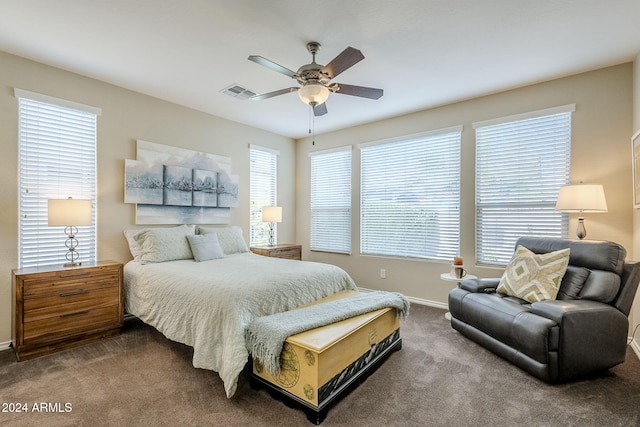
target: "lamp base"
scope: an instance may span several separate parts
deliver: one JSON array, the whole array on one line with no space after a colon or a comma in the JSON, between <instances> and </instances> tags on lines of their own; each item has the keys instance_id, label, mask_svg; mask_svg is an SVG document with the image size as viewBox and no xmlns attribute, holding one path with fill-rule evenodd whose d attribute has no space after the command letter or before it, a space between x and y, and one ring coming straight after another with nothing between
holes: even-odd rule
<instances>
[{"instance_id":1,"label":"lamp base","mask_svg":"<svg viewBox=\"0 0 640 427\"><path fill-rule=\"evenodd\" d=\"M63 264L63 267L67 268L72 267L77 267L82 265L82 262L71 262Z\"/></svg>"},{"instance_id":2,"label":"lamp base","mask_svg":"<svg viewBox=\"0 0 640 427\"><path fill-rule=\"evenodd\" d=\"M579 216L578 221L578 225L576 231L576 236L581 240L585 238L587 234L586 229L584 225L584 218Z\"/></svg>"},{"instance_id":3,"label":"lamp base","mask_svg":"<svg viewBox=\"0 0 640 427\"><path fill-rule=\"evenodd\" d=\"M274 224L273 222L269 222L269 229L268 246L271 247L275 247L275 239L274 228Z\"/></svg>"},{"instance_id":4,"label":"lamp base","mask_svg":"<svg viewBox=\"0 0 640 427\"><path fill-rule=\"evenodd\" d=\"M67 234L68 238L65 243L65 245L68 249L65 255L65 257L69 262L63 265L65 267L74 267L83 264L79 261L75 261L79 258L79 254L76 248L78 245L78 241L75 237L78 231L77 227L73 226L69 226L65 228L65 234Z\"/></svg>"}]
</instances>

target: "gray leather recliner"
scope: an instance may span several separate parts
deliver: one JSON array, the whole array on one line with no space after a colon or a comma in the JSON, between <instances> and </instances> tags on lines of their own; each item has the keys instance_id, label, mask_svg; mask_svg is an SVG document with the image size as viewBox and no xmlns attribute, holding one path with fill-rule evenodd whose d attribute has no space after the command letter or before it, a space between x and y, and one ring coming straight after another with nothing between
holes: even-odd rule
<instances>
[{"instance_id":1,"label":"gray leather recliner","mask_svg":"<svg viewBox=\"0 0 640 427\"><path fill-rule=\"evenodd\" d=\"M449 306L452 327L471 339L538 378L551 383L573 380L614 366L624 361L629 327L628 317L640 279L640 263L625 262L626 250L616 243L601 241L581 241L545 238L523 237L516 242L537 254L570 248L569 266L562 280L557 299L531 303L495 292L500 279L472 279L461 282L460 286L449 293Z\"/></svg>"}]
</instances>

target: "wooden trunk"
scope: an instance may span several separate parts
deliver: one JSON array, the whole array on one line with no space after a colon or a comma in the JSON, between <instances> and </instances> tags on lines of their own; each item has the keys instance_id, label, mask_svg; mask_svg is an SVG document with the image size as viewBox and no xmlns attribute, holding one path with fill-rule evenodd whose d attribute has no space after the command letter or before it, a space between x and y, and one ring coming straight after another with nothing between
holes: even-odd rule
<instances>
[{"instance_id":1,"label":"wooden trunk","mask_svg":"<svg viewBox=\"0 0 640 427\"><path fill-rule=\"evenodd\" d=\"M401 349L401 340L399 330L399 318L396 310L392 308L385 308L291 336L286 339L281 356L281 373L276 377L272 376L257 359L253 359L252 385L256 388L265 387L272 393L301 404L304 408L310 421L319 424L324 418L330 404L364 379L367 374L377 367L392 350ZM355 291L346 291L317 302L355 295Z\"/></svg>"}]
</instances>

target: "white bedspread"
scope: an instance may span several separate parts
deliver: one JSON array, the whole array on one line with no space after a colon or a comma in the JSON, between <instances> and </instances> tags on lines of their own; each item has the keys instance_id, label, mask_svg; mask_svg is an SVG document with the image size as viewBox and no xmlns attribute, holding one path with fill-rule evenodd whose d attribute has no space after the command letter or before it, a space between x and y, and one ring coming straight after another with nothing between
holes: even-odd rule
<instances>
[{"instance_id":1,"label":"white bedspread","mask_svg":"<svg viewBox=\"0 0 640 427\"><path fill-rule=\"evenodd\" d=\"M124 271L126 311L159 330L169 339L194 347L193 367L217 371L223 381L227 397L232 397L236 390L238 376L248 359L249 354L245 346L244 330L254 318L292 309L347 289L356 289L355 283L345 271L333 265L266 257L250 253L227 255L225 258L197 263L192 260L182 260L143 265L133 260L126 264Z\"/></svg>"}]
</instances>

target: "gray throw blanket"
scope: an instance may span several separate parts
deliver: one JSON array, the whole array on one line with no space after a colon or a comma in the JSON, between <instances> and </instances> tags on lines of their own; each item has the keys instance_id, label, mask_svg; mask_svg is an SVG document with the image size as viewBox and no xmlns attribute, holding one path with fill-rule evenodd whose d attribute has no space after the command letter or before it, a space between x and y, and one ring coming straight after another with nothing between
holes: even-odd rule
<instances>
[{"instance_id":1,"label":"gray throw blanket","mask_svg":"<svg viewBox=\"0 0 640 427\"><path fill-rule=\"evenodd\" d=\"M280 372L279 358L286 338L299 333L387 307L395 308L403 320L409 313L409 302L405 296L396 292L377 291L357 295L275 314L257 318L250 323L245 331L245 337L246 347L253 357L259 359L268 371L276 377Z\"/></svg>"}]
</instances>

